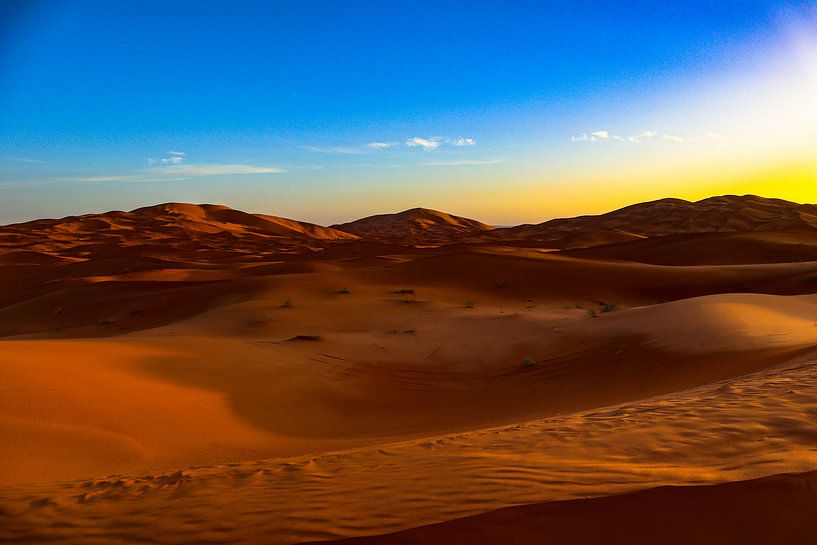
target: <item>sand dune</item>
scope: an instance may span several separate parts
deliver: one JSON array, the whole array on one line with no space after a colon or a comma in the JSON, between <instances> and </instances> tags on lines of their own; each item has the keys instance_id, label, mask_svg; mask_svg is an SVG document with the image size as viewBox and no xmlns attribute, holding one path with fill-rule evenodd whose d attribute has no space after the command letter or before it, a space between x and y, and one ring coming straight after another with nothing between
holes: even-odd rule
<instances>
[{"instance_id":1,"label":"sand dune","mask_svg":"<svg viewBox=\"0 0 817 545\"><path fill-rule=\"evenodd\" d=\"M624 260L661 265L685 266L690 265L717 265L817 261L817 231L796 231L782 230L732 233L697 233L648 238L625 242L600 245L590 248L569 250L561 253L575 257Z\"/></svg>"},{"instance_id":2,"label":"sand dune","mask_svg":"<svg viewBox=\"0 0 817 545\"><path fill-rule=\"evenodd\" d=\"M419 295L411 299L426 305L429 301L461 306L466 300L511 309L534 306L599 308L605 304L639 306L683 298L727 292L749 292L775 294L810 294L817 274L817 262L727 266L671 267L562 256L545 251L478 244L426 249L406 249L352 242L314 252L260 258L256 253L240 258L233 250L217 256L186 250L159 251L144 245L111 249L106 245L95 258L53 258L42 264L26 263L35 258L28 254L0 272L0 284L14 288L0 293L0 332L4 335L104 336L159 326L247 297L260 297L275 284L279 303L289 297L319 297L325 294L302 288L305 282L323 286L327 293L354 285L377 288L379 298L400 287L413 288Z\"/></svg>"},{"instance_id":3,"label":"sand dune","mask_svg":"<svg viewBox=\"0 0 817 545\"><path fill-rule=\"evenodd\" d=\"M736 533L719 533L725 542L775 531L775 519L760 498L795 501L790 527L812 536L807 502L787 478L715 488L641 490L662 486L714 484L817 469L817 437L811 428L817 404L817 298L811 206L753 197L723 197L692 203L664 199L596 217L550 222L541 238L527 227L509 231L423 208L328 228L214 205L164 204L137 210L36 221L0 229L0 541L85 543L130 540L160 543L293 543L414 530L380 538L386 542L450 541L449 532L493 537L485 528L515 527L505 540L521 542L561 524L598 531L647 504L659 521L722 530L701 506L678 513L679 505L707 506L740 495L757 528L744 523ZM634 533L604 533L633 541L665 538L656 524ZM551 502L626 493L637 494L568 504ZM563 532L579 543L588 536ZM486 512L522 504L513 511Z\"/></svg>"},{"instance_id":4,"label":"sand dune","mask_svg":"<svg viewBox=\"0 0 817 545\"><path fill-rule=\"evenodd\" d=\"M619 230L641 236L658 236L687 233L758 231L813 229L817 228L817 205L799 204L779 199L769 199L752 195L739 196L729 195L709 198L694 202L671 198L636 204L603 215L551 220L537 225L525 225L496 231L492 236L508 239L516 238L545 240L566 234L592 230L597 231Z\"/></svg>"},{"instance_id":5,"label":"sand dune","mask_svg":"<svg viewBox=\"0 0 817 545\"><path fill-rule=\"evenodd\" d=\"M496 309L426 309L391 301L357 300L337 293L329 304L304 300L291 308L265 305L263 296L210 311L192 320L139 334L98 341L9 341L1 345L4 391L16 393L6 399L3 415L13 423L4 434L14 444L39 444L37 458L10 451L0 478L8 482L71 477L77 469L93 464L83 452L84 434L64 435L64 428L122 437L139 446L116 467L119 445L106 457L105 441L95 449L100 466L83 477L114 471L150 471L244 459L235 453L252 452L262 458L512 423L668 393L736 376L806 356L817 343L817 300L755 295L719 295L606 314L593 320L577 309L501 313ZM154 419L162 415L164 425L175 431L173 442L157 434ZM287 341L300 335L308 337L316 331L319 326L320 340L298 344ZM208 404L180 403L181 396L215 400ZM388 321L377 317L378 307L395 309ZM23 429L18 423L27 419L38 422L36 431ZM221 429L235 428L227 447ZM327 310L322 325L310 317ZM237 429L255 429L243 441ZM287 324L278 323L274 315L287 315ZM526 356L534 361L527 369L521 363ZM59 409L52 405L55 393L59 392ZM205 428L194 425L200 418L209 423ZM76 444L64 453L73 436ZM331 328L343 316L343 326ZM228 421L219 429L213 422Z\"/></svg>"},{"instance_id":6,"label":"sand dune","mask_svg":"<svg viewBox=\"0 0 817 545\"><path fill-rule=\"evenodd\" d=\"M817 378L812 357L795 362L693 389L624 404L497 427L397 442L382 441L370 447L277 459L224 464L158 473L128 473L64 483L6 487L3 494L0 538L12 541L24 536L33 541L58 540L67 544L128 539L187 544L217 538L245 543L290 543L387 533L472 515L509 506L619 494L657 486L715 484L791 472L810 471L816 464L817 438L812 429L813 412L817 407Z\"/></svg>"},{"instance_id":7,"label":"sand dune","mask_svg":"<svg viewBox=\"0 0 817 545\"><path fill-rule=\"evenodd\" d=\"M219 250L231 256L239 256L242 252L262 250L261 254L298 252L322 248L333 242L355 240L355 235L329 228L273 216L250 214L218 205L200 205L181 203L168 203L125 212L119 211L29 222L0 227L0 249L36 249L52 255L69 255L79 257L95 256L105 249L112 250L139 245L157 245L156 250L176 255L180 252L195 252L203 261L213 258L205 253L209 250Z\"/></svg>"},{"instance_id":8,"label":"sand dune","mask_svg":"<svg viewBox=\"0 0 817 545\"><path fill-rule=\"evenodd\" d=\"M588 500L575 500L509 508L467 518L378 537L350 539L330 542L340 544L483 544L535 544L586 545L591 542L618 545L661 544L738 545L764 544L797 545L817 541L817 472L778 476L713 486L665 487L624 495Z\"/></svg>"},{"instance_id":9,"label":"sand dune","mask_svg":"<svg viewBox=\"0 0 817 545\"><path fill-rule=\"evenodd\" d=\"M429 209L415 208L398 213L375 215L350 222L331 226L332 228L354 234L366 239L403 245L443 244L462 241L470 235L477 235L495 228L478 221Z\"/></svg>"}]
</instances>

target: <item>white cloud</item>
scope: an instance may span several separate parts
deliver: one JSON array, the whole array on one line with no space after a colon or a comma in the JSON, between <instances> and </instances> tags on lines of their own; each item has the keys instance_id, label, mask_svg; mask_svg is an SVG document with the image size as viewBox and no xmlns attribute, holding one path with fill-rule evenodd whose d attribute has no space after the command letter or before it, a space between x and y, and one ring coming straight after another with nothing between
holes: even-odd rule
<instances>
[{"instance_id":1,"label":"white cloud","mask_svg":"<svg viewBox=\"0 0 817 545\"><path fill-rule=\"evenodd\" d=\"M627 142L630 142L634 144L642 144L651 140L658 134L654 131L644 131L637 134L632 134L627 137Z\"/></svg>"},{"instance_id":2,"label":"white cloud","mask_svg":"<svg viewBox=\"0 0 817 545\"><path fill-rule=\"evenodd\" d=\"M183 163L185 159L185 152L173 151L167 151L167 157L156 159L152 158L148 158L148 164L156 164L179 165Z\"/></svg>"},{"instance_id":3,"label":"white cloud","mask_svg":"<svg viewBox=\"0 0 817 545\"><path fill-rule=\"evenodd\" d=\"M372 150L382 150L396 148L402 145L400 141L376 141L370 143L353 146L302 146L302 148L316 153L337 154L348 154L353 155L360 154L364 154ZM424 137L414 137L406 139L402 144L408 147L419 147L425 150L435 150L444 145L449 145L457 147L473 146L477 144L474 138L461 137L451 138L442 136ZM151 165L155 162L151 160Z\"/></svg>"},{"instance_id":4,"label":"white cloud","mask_svg":"<svg viewBox=\"0 0 817 545\"><path fill-rule=\"evenodd\" d=\"M582 142L586 142L605 141L610 139L610 135L608 131L600 130L601 131L596 131L589 134L583 133L578 136L572 136L571 139L573 141Z\"/></svg>"},{"instance_id":5,"label":"white cloud","mask_svg":"<svg viewBox=\"0 0 817 545\"><path fill-rule=\"evenodd\" d=\"M132 173L119 175L95 175L68 177L51 177L49 181L66 182L93 183L118 182L162 182L179 181L198 177L226 175L277 174L285 171L281 168L274 166L265 166L241 164L184 164L180 162L172 163L162 164ZM152 160L151 164L162 163L157 160ZM183 157L180 151L175 157Z\"/></svg>"},{"instance_id":6,"label":"white cloud","mask_svg":"<svg viewBox=\"0 0 817 545\"><path fill-rule=\"evenodd\" d=\"M643 143L651 140L658 134L654 131L647 130L637 134L633 134L626 137L626 141L632 143Z\"/></svg>"},{"instance_id":7,"label":"white cloud","mask_svg":"<svg viewBox=\"0 0 817 545\"><path fill-rule=\"evenodd\" d=\"M169 157L163 158L161 160L162 163L172 165L179 165L183 163L185 159L185 153L176 151L170 151L166 153L168 153Z\"/></svg>"},{"instance_id":8,"label":"white cloud","mask_svg":"<svg viewBox=\"0 0 817 545\"><path fill-rule=\"evenodd\" d=\"M143 171L147 175L160 177L173 176L191 177L221 175L260 174L281 173L283 169L273 166L261 166L242 164L185 164L186 156L185 151L166 151L167 156L159 159L148 159L148 163L156 166Z\"/></svg>"},{"instance_id":9,"label":"white cloud","mask_svg":"<svg viewBox=\"0 0 817 545\"><path fill-rule=\"evenodd\" d=\"M21 157L13 157L9 160L16 162L28 163L35 164L43 164L48 163L48 161L35 159L31 158Z\"/></svg>"},{"instance_id":10,"label":"white cloud","mask_svg":"<svg viewBox=\"0 0 817 545\"><path fill-rule=\"evenodd\" d=\"M303 146L303 149L317 153L332 154L347 154L351 155L360 154L364 152L362 148L358 147L330 146Z\"/></svg>"},{"instance_id":11,"label":"white cloud","mask_svg":"<svg viewBox=\"0 0 817 545\"><path fill-rule=\"evenodd\" d=\"M707 140L715 140L722 137L714 133L707 133L703 136L697 137L686 137L673 134L660 134L656 131L650 130L643 131L639 133L624 136L617 134L611 134L610 132L602 130L570 137L573 142L586 142L613 141L640 144L652 141L658 138L666 142L680 143Z\"/></svg>"},{"instance_id":12,"label":"white cloud","mask_svg":"<svg viewBox=\"0 0 817 545\"><path fill-rule=\"evenodd\" d=\"M184 165L174 164L170 166L148 169L148 173L160 175L187 176L202 176L225 175L250 174L263 174L280 173L284 171L281 168L272 166L259 166L240 164L188 164Z\"/></svg>"},{"instance_id":13,"label":"white cloud","mask_svg":"<svg viewBox=\"0 0 817 545\"><path fill-rule=\"evenodd\" d=\"M454 166L490 165L499 164L505 161L501 159L492 159L488 160L456 160L426 161L422 163L425 165Z\"/></svg>"},{"instance_id":14,"label":"white cloud","mask_svg":"<svg viewBox=\"0 0 817 545\"><path fill-rule=\"evenodd\" d=\"M414 137L407 140L406 145L410 147L421 147L425 150L434 150L438 148L440 144L440 139L437 137L432 137L427 139L418 137Z\"/></svg>"},{"instance_id":15,"label":"white cloud","mask_svg":"<svg viewBox=\"0 0 817 545\"><path fill-rule=\"evenodd\" d=\"M98 183L105 182L128 181L138 178L131 175L113 175L111 176L89 176L67 177L54 177L49 179L52 181L78 182L85 183Z\"/></svg>"}]
</instances>

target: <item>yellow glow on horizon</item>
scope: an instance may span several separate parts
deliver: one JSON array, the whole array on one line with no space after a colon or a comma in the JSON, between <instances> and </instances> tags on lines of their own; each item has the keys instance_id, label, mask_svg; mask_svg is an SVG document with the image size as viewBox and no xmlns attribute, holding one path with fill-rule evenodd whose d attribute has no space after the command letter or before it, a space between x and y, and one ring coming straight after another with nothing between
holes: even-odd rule
<instances>
[{"instance_id":1,"label":"yellow glow on horizon","mask_svg":"<svg viewBox=\"0 0 817 545\"><path fill-rule=\"evenodd\" d=\"M505 184L474 193L469 197L457 190L437 194L434 207L497 225L508 225L522 223L538 223L551 218L603 213L636 203L671 197L693 201L724 194L753 194L770 198L779 198L801 203L817 203L817 158L795 154L767 164L749 164L739 168L729 164L693 164L688 167L662 171L644 170L628 173L617 173L611 176L572 180L559 183L532 182L521 179L508 179Z\"/></svg>"},{"instance_id":2,"label":"yellow glow on horizon","mask_svg":"<svg viewBox=\"0 0 817 545\"><path fill-rule=\"evenodd\" d=\"M508 191L504 196L495 195L483 205L512 224L514 215L525 221L541 221L546 218L601 213L635 203L669 197L696 200L722 194L754 194L806 203L817 203L817 10L810 10L798 19L789 19L782 25L774 51L765 51L733 74L714 75L711 80L678 92L674 100L667 102L665 124L692 136L712 131L720 137L674 144L663 142L631 145L620 142L601 142L586 144L577 151L570 168L552 169L550 176L528 172L507 180Z\"/></svg>"}]
</instances>

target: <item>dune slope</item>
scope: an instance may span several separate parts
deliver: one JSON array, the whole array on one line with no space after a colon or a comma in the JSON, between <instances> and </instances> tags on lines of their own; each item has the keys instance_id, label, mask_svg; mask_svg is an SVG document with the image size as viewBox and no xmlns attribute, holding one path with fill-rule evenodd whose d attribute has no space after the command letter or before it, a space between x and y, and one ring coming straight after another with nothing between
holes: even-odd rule
<instances>
[{"instance_id":1,"label":"dune slope","mask_svg":"<svg viewBox=\"0 0 817 545\"><path fill-rule=\"evenodd\" d=\"M812 423L817 404L817 375L813 358L697 388L628 403L498 427L312 455L214 465L160 473L128 473L62 483L4 487L0 496L0 538L10 542L55 540L63 543L114 542L125 539L163 543L193 543L214 540L253 544L280 544L389 533L511 506L619 494L660 486L716 484L792 472L812 471L817 464L817 438ZM795 514L811 504L787 505Z\"/></svg>"},{"instance_id":2,"label":"dune slope","mask_svg":"<svg viewBox=\"0 0 817 545\"><path fill-rule=\"evenodd\" d=\"M627 260L660 265L686 266L691 265L720 265L817 261L817 231L802 231L781 230L731 233L699 233L663 236L565 251L561 254L584 258Z\"/></svg>"},{"instance_id":3,"label":"dune slope","mask_svg":"<svg viewBox=\"0 0 817 545\"><path fill-rule=\"evenodd\" d=\"M659 543L670 545L763 545L771 543L782 545L799 545L817 540L817 471L803 474L773 476L754 480L709 486L663 487L624 495L586 500L575 500L507 508L471 517L382 536L325 542L340 545L478 544L541 545L586 545L590 543L604 543L610 545L648 545Z\"/></svg>"},{"instance_id":4,"label":"dune slope","mask_svg":"<svg viewBox=\"0 0 817 545\"><path fill-rule=\"evenodd\" d=\"M0 343L0 387L6 394L2 402L2 430L10 445L2 453L0 483L42 482L114 472L155 471L263 457L287 456L509 424L661 395L735 377L779 364L807 359L817 345L817 300L811 297L744 295L711 296L604 314L594 320L580 310L526 312L506 315L495 310L433 310L392 302L351 301L335 314L345 316L345 329L325 330L317 340L299 321L316 310L275 308L277 315L291 317L287 327L242 321L257 314L258 299L217 308L198 318L133 335L93 340L17 340ZM395 307L392 330L375 330L386 325L370 312L380 306ZM237 327L234 339L223 335L230 323ZM88 457L85 448L94 443L94 457Z\"/></svg>"}]
</instances>

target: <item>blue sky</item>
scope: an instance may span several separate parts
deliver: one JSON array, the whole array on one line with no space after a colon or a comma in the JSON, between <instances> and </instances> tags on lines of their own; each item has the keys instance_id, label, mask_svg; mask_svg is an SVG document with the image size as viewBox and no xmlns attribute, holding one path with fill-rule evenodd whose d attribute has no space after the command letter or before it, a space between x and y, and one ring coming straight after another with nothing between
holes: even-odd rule
<instances>
[{"instance_id":1,"label":"blue sky","mask_svg":"<svg viewBox=\"0 0 817 545\"><path fill-rule=\"evenodd\" d=\"M422 205L501 223L535 221L621 203L592 201L591 195L610 190L611 176L624 160L638 172L622 171L617 180L661 175L651 164L676 152L681 141L704 149L703 141L722 141L729 128L708 123L708 111L694 111L700 103L717 110L717 99L749 77L752 87L763 87L762 73L793 64L794 51L785 38L794 33L810 54L815 9L804 2L450 2L127 2L4 2L0 9L0 222L140 206L163 201L219 202L245 209L326 223ZM698 150L693 158L715 170L725 170ZM641 181L623 191L638 197ZM798 67L783 74L799 80Z\"/></svg>"}]
</instances>

